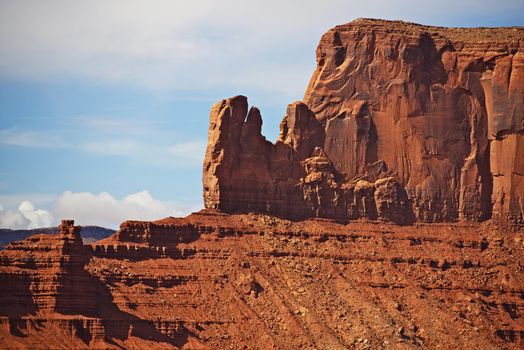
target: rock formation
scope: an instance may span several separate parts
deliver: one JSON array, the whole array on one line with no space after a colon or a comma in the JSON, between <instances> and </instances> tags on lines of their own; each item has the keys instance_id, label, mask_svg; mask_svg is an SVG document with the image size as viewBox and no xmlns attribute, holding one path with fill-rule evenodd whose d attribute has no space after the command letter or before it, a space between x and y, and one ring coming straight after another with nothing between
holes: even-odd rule
<instances>
[{"instance_id":1,"label":"rock formation","mask_svg":"<svg viewBox=\"0 0 524 350\"><path fill-rule=\"evenodd\" d=\"M431 27L397 21L359 19L332 29L322 36L317 52L317 66L302 101L290 104L280 127L281 131L275 143L268 142L260 133L262 121L258 108L248 109L247 98L239 96L217 102L211 110L208 145L203 174L205 207L229 212L261 212L292 219L315 217L331 218L343 222L358 218L381 219L402 224L418 221L436 222L441 221L499 219L522 222L524 208L524 28L481 28L463 29Z\"/></svg>"},{"instance_id":2,"label":"rock formation","mask_svg":"<svg viewBox=\"0 0 524 350\"><path fill-rule=\"evenodd\" d=\"M36 234L55 234L59 232L59 227L42 227L44 228L29 229L25 229L17 230L0 228L0 249L2 249L11 242L15 241L19 241ZM97 226L84 226L82 229L82 238L84 242L88 241L92 242L111 236L116 230L108 229L103 227Z\"/></svg>"},{"instance_id":3,"label":"rock formation","mask_svg":"<svg viewBox=\"0 0 524 350\"><path fill-rule=\"evenodd\" d=\"M318 47L318 65L303 101L289 105L278 139L273 145L261 135L262 118L257 108L248 109L247 99L239 95L213 105L203 178L206 209L185 218L167 218L151 222L127 221L111 236L88 245L82 242L81 229L70 220L63 220L56 235L42 234L9 244L0 254L0 348L13 349L129 349L370 349L405 348L522 349L524 345L524 242L521 226L508 220L522 221L523 131L523 100L522 29L444 29L397 22L359 20L327 31ZM344 225L346 221L361 218L378 219L404 224L421 221L479 220L493 216L502 220L397 226L363 220Z\"/></svg>"},{"instance_id":4,"label":"rock formation","mask_svg":"<svg viewBox=\"0 0 524 350\"><path fill-rule=\"evenodd\" d=\"M369 223L352 223L346 226L322 219L293 222L262 215L234 215L206 211L183 218L168 218L153 222L125 222L112 237L82 247L78 229L69 221L63 221L59 235L35 235L0 252L0 348L56 349L60 348L217 349L294 349L403 348L520 349L524 344L523 302L524 276L521 264L524 254L522 234L493 224L421 224L403 227Z\"/></svg>"},{"instance_id":5,"label":"rock formation","mask_svg":"<svg viewBox=\"0 0 524 350\"><path fill-rule=\"evenodd\" d=\"M73 221L63 219L57 235L40 234L32 236L23 241L10 243L2 253L0 261L0 266L11 267L11 272L1 284L2 292L0 301L2 310L11 316L20 314L42 312L59 312L64 314L81 312L87 315L93 314L95 309L95 293L83 268L88 259L85 250L80 233L80 226L73 226ZM77 303L78 298L83 299L81 304ZM17 291L16 295L8 292Z\"/></svg>"}]
</instances>

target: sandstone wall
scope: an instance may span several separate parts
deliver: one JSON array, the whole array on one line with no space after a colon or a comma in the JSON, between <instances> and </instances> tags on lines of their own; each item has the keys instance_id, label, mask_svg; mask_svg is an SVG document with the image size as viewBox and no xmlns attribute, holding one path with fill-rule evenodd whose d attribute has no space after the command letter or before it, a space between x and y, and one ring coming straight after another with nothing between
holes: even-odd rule
<instances>
[{"instance_id":1,"label":"sandstone wall","mask_svg":"<svg viewBox=\"0 0 524 350\"><path fill-rule=\"evenodd\" d=\"M430 27L401 22L360 19L345 25L335 27L323 35L317 49L317 66L302 101L290 104L281 125L281 132L275 144L268 142L261 134L262 119L257 108L248 109L247 98L239 96L218 102L211 110L208 148L206 154L203 177L205 206L229 212L257 211L294 219L324 217L344 221L358 218L383 219L403 224L418 221L484 220L492 217L505 220L522 221L524 209L524 73L524 28L460 29Z\"/></svg>"},{"instance_id":2,"label":"sandstone wall","mask_svg":"<svg viewBox=\"0 0 524 350\"><path fill-rule=\"evenodd\" d=\"M75 226L71 220L63 220L57 235L50 235L44 234L32 236L22 241L14 242L7 246L0 256L0 279L3 283L0 287L0 293L3 297L0 303L0 309L3 315L14 317L26 314L57 312L64 314L73 314L82 313L86 315L94 315L96 307L96 289L91 282L90 277L84 272L84 266L90 258L83 244L79 226ZM77 303L80 298L83 303Z\"/></svg>"}]
</instances>

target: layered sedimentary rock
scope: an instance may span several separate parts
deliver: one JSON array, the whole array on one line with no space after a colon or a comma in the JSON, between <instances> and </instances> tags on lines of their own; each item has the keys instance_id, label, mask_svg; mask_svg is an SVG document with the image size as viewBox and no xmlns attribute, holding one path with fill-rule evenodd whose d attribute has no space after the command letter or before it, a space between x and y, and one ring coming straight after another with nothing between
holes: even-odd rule
<instances>
[{"instance_id":1,"label":"layered sedimentary rock","mask_svg":"<svg viewBox=\"0 0 524 350\"><path fill-rule=\"evenodd\" d=\"M384 219L403 224L415 221L441 221L498 219L522 221L524 209L524 32L523 28L482 28L460 29L422 26L410 23L360 19L332 29L322 36L317 52L317 65L302 102L291 103L281 124L280 135L274 144L264 139L260 132L262 121L258 108L248 109L247 98L240 96L217 102L211 110L208 147L204 164L204 198L206 207L229 212L262 212L293 219L312 217L332 218L343 222L357 218Z\"/></svg>"},{"instance_id":2,"label":"layered sedimentary rock","mask_svg":"<svg viewBox=\"0 0 524 350\"><path fill-rule=\"evenodd\" d=\"M139 222L125 222L114 238L91 245L83 245L80 228L71 220L63 220L56 235L42 234L32 236L20 242L13 242L0 252L0 348L63 349L96 348L105 349L126 347L131 348L173 348L180 340L191 346L199 344L189 340L183 325L178 319L166 317L162 320L150 314L146 317L139 317L114 304L116 296L111 292L114 281L123 281L128 285L143 284L161 288L182 283L183 279L173 275L173 271L162 282L162 276L142 277L140 267L125 275L118 275L122 265L119 261L158 259L168 256L183 256L176 248L177 244L194 240L199 233L196 229L189 230L185 225L167 227L161 223ZM93 258L103 261L100 265L93 265ZM129 302L124 305L133 308Z\"/></svg>"},{"instance_id":3,"label":"layered sedimentary rock","mask_svg":"<svg viewBox=\"0 0 524 350\"><path fill-rule=\"evenodd\" d=\"M87 315L92 315L95 311L95 291L83 269L89 258L85 251L80 232L80 227L74 226L72 221L64 220L58 229L59 233L55 235L39 234L18 242L14 242L7 246L0 258L0 266L10 273L3 275L0 287L2 297L0 301L2 311L8 315L29 314L56 312L66 314L82 312ZM77 303L78 297L82 300L81 304Z\"/></svg>"},{"instance_id":4,"label":"layered sedimentary rock","mask_svg":"<svg viewBox=\"0 0 524 350\"><path fill-rule=\"evenodd\" d=\"M57 349L61 348L138 349L243 349L330 349L367 348L378 349L401 348L520 349L524 344L523 298L524 274L521 264L524 254L523 234L491 224L420 224L416 227L353 222L346 226L322 219L293 222L262 215L232 215L206 211L183 218L168 218L153 222L125 222L113 237L82 247L77 241L78 229L66 222L66 229L58 236L35 236L0 252L0 348Z\"/></svg>"},{"instance_id":5,"label":"layered sedimentary rock","mask_svg":"<svg viewBox=\"0 0 524 350\"><path fill-rule=\"evenodd\" d=\"M247 98L238 96L213 105L204 172L204 196L207 209L184 218L167 218L153 222L125 221L113 236L84 246L79 227L69 220L62 221L57 235L37 235L9 245L0 254L0 348L201 349L378 349L401 348L521 349L524 345L524 267L524 246L521 227L504 222L417 224L408 227L374 222L340 223L357 218L381 219L404 224L417 220L436 221L488 218L521 219L522 74L521 29L443 29L396 22L361 20L332 29L323 37L318 50L318 65L303 102L291 103L281 124L281 133L274 145L261 135L262 118L257 108L248 109ZM304 221L298 222L261 214L228 214L223 212L262 212Z\"/></svg>"},{"instance_id":6,"label":"layered sedimentary rock","mask_svg":"<svg viewBox=\"0 0 524 350\"><path fill-rule=\"evenodd\" d=\"M0 228L0 249L2 249L6 246L11 242L18 241L22 240L32 235L45 233L46 234L55 234L59 232L59 227L44 227L46 228L26 229L20 230L4 229ZM82 238L85 242L87 240L92 242L108 237L113 234L115 230L105 228L97 226L84 226L82 229Z\"/></svg>"}]
</instances>

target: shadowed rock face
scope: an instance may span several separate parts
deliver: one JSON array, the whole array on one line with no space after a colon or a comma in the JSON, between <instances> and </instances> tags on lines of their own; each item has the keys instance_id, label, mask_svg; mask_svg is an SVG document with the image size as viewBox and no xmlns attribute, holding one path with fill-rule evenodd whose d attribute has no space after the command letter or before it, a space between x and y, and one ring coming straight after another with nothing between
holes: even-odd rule
<instances>
[{"instance_id":1,"label":"shadowed rock face","mask_svg":"<svg viewBox=\"0 0 524 350\"><path fill-rule=\"evenodd\" d=\"M260 134L262 121L257 108L248 109L247 98L239 96L218 102L211 110L208 148L204 162L204 206L228 212L258 211L292 219L322 217L345 221L358 218L381 219L404 224L416 221L441 221L498 219L522 221L524 206L524 28L490 28L454 29L378 20L359 19L345 25L335 27L323 35L317 49L317 66L302 101L290 104L281 125L281 133L273 145Z\"/></svg>"}]
</instances>

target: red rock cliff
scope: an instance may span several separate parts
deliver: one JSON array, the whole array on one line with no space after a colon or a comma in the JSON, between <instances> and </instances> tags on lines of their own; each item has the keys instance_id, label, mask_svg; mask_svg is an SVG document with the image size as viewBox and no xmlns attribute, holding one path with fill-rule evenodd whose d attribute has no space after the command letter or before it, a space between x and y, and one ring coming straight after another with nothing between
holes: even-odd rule
<instances>
[{"instance_id":1,"label":"red rock cliff","mask_svg":"<svg viewBox=\"0 0 524 350\"><path fill-rule=\"evenodd\" d=\"M0 256L0 279L3 283L0 287L0 293L3 297L0 303L0 309L3 314L13 317L23 314L31 314L55 312L66 314L81 312L88 315L93 314L95 309L95 292L83 270L85 264L89 258L83 245L79 226L74 226L73 220L62 220L58 235L41 234L32 236L22 241L14 242L7 246ZM77 303L78 298L83 299L81 304Z\"/></svg>"},{"instance_id":2,"label":"red rock cliff","mask_svg":"<svg viewBox=\"0 0 524 350\"><path fill-rule=\"evenodd\" d=\"M261 134L262 120L258 108L248 109L247 98L239 96L217 102L211 110L209 136L203 174L205 206L227 212L257 211L293 219L324 217L344 221L360 218L382 219L403 224L415 221L483 220L491 217L522 222L524 207L524 28L477 28L465 29L431 27L408 23L378 20L358 19L348 24L335 27L323 35L317 49L317 66L302 101L290 104L281 125L281 132L275 144L268 142Z\"/></svg>"}]
</instances>

